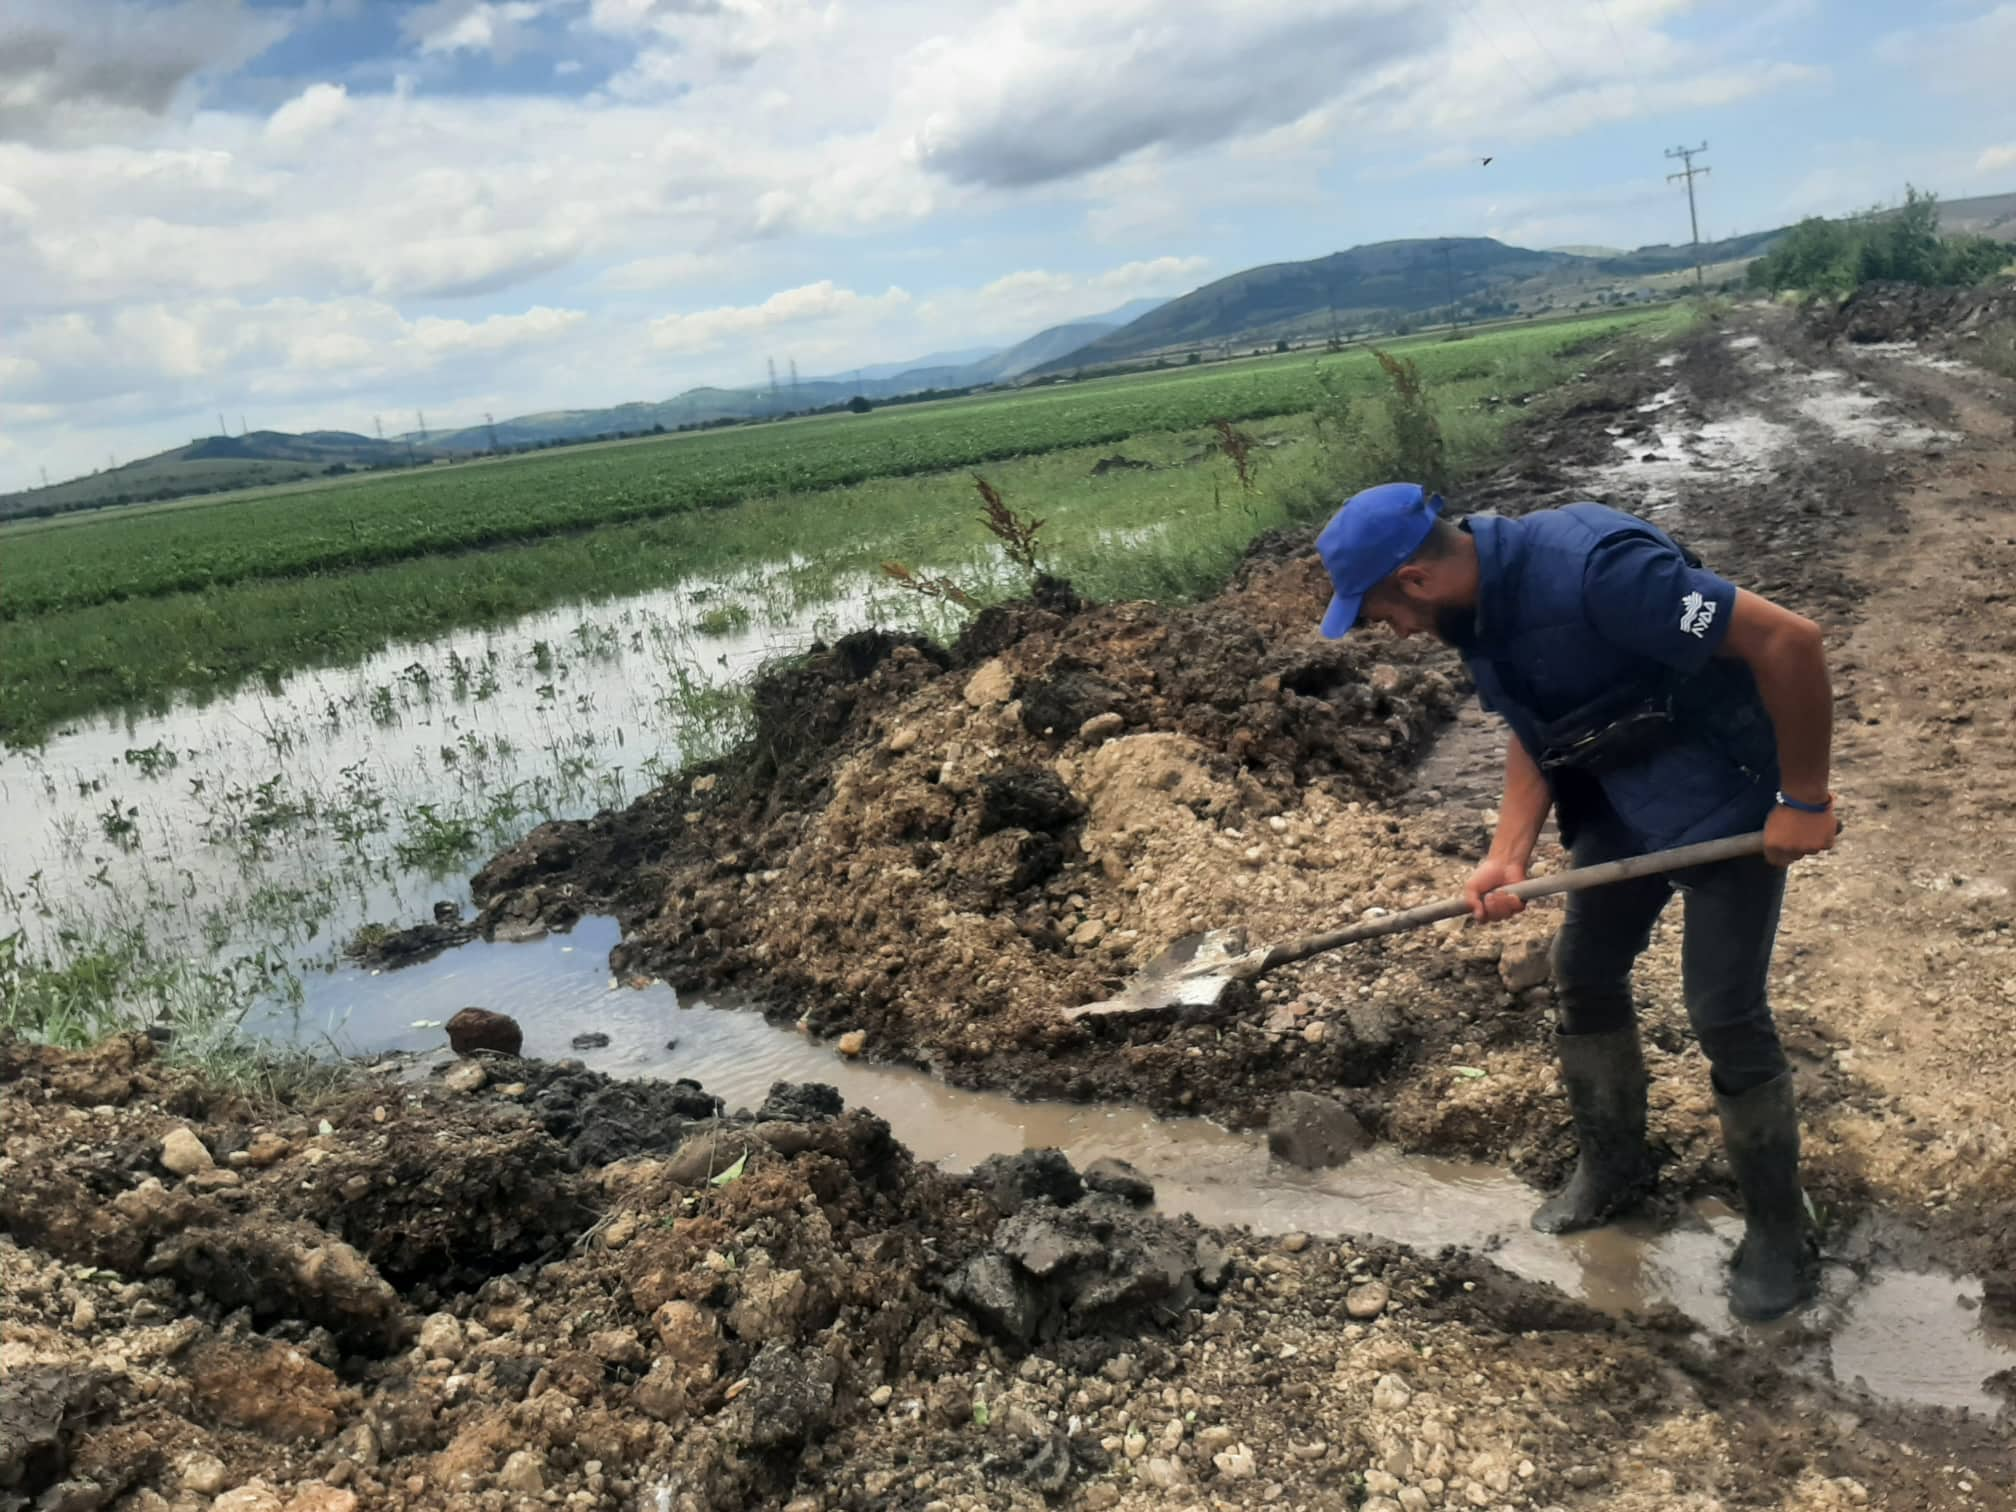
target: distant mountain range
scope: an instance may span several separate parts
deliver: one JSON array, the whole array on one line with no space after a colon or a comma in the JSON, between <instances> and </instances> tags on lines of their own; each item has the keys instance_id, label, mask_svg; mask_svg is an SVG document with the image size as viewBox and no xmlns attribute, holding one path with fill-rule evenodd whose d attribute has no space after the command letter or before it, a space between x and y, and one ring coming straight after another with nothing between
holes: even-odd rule
<instances>
[{"instance_id":1,"label":"distant mountain range","mask_svg":"<svg viewBox=\"0 0 2016 1512\"><path fill-rule=\"evenodd\" d=\"M1591 246L1534 250L1480 237L1386 240L1313 259L1246 269L1172 300L1138 300L1099 315L1046 328L1010 346L959 349L776 386L691 389L664 401L526 414L483 426L381 440L335 431L214 436L134 463L0 500L0 517L180 495L609 436L760 419L845 405L857 397L872 402L1042 380L1110 366L1228 352L1283 341L1293 344L1398 332L1455 314L1474 319L1631 301L1686 281L1696 253L1688 244L1660 244L1627 251ZM2016 193L1940 202L1941 228L2016 240ZM1732 275L1789 229L1779 228L1705 244L1699 254L1718 278Z\"/></svg>"},{"instance_id":2,"label":"distant mountain range","mask_svg":"<svg viewBox=\"0 0 2016 1512\"><path fill-rule=\"evenodd\" d=\"M1139 299L1103 314L1047 328L1005 349L981 348L930 355L910 362L878 364L847 374L800 379L797 383L734 389L698 387L662 402L627 404L603 409L539 413L495 423L495 447L515 448L624 432L633 433L741 419L759 419L840 405L857 396L873 401L931 392L958 392L1011 381L1071 353L1161 306L1163 299ZM472 427L432 434L426 444L451 455L492 450L492 427Z\"/></svg>"}]
</instances>

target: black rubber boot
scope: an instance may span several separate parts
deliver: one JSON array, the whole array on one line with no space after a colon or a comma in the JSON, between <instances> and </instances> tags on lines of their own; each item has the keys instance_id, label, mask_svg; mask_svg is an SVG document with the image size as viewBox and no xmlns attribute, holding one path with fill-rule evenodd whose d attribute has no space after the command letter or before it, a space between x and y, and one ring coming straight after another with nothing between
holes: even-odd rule
<instances>
[{"instance_id":1,"label":"black rubber boot","mask_svg":"<svg viewBox=\"0 0 2016 1512\"><path fill-rule=\"evenodd\" d=\"M1646 1092L1648 1082L1636 1027L1606 1033L1557 1036L1556 1042L1578 1143L1578 1164L1565 1187L1534 1211L1531 1226L1544 1233L1561 1234L1597 1226L1641 1196L1650 1185L1651 1163L1646 1144Z\"/></svg>"},{"instance_id":2,"label":"black rubber boot","mask_svg":"<svg viewBox=\"0 0 2016 1512\"><path fill-rule=\"evenodd\" d=\"M1781 1317L1810 1301L1815 1291L1815 1278L1807 1247L1805 1201L1798 1174L1800 1143L1791 1072L1742 1094L1716 1097L1726 1149L1743 1201L1746 1229L1732 1268L1728 1294L1731 1314L1745 1322L1762 1322Z\"/></svg>"}]
</instances>

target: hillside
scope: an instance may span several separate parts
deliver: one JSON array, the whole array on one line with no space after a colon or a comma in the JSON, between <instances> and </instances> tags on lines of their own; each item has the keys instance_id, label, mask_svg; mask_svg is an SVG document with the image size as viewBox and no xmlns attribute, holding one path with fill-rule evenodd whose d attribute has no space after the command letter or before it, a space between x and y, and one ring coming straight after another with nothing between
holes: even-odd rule
<instances>
[{"instance_id":1,"label":"hillside","mask_svg":"<svg viewBox=\"0 0 2016 1512\"><path fill-rule=\"evenodd\" d=\"M198 438L187 445L47 487L0 497L0 519L36 517L119 504L165 500L198 494L287 483L318 476L334 476L353 471L403 467L431 459L432 450L341 431L316 431L299 434L262 430L236 436L220 435Z\"/></svg>"},{"instance_id":2,"label":"hillside","mask_svg":"<svg viewBox=\"0 0 2016 1512\"><path fill-rule=\"evenodd\" d=\"M1371 244L1307 261L1267 265L1227 276L1169 303L1038 371L1095 365L1184 348L1351 331L1390 324L1394 317L1448 307L1452 288L1458 305L1477 306L1497 287L1591 265L1588 259L1509 246L1490 238L1404 239Z\"/></svg>"},{"instance_id":3,"label":"hillside","mask_svg":"<svg viewBox=\"0 0 2016 1512\"><path fill-rule=\"evenodd\" d=\"M794 386L782 381L775 391L766 386L731 389L710 386L692 389L662 402L625 404L601 409L543 412L496 422L495 446L510 449L622 433L636 434L725 421L763 418L843 404L857 395L875 401L934 392L955 392L1011 381L1086 346L1138 315L1159 307L1164 301L1143 298L1102 316L1049 327L1007 348L936 354L911 364L881 364L846 374L802 379ZM449 453L477 453L492 449L491 427L475 426L435 435L431 444Z\"/></svg>"}]
</instances>

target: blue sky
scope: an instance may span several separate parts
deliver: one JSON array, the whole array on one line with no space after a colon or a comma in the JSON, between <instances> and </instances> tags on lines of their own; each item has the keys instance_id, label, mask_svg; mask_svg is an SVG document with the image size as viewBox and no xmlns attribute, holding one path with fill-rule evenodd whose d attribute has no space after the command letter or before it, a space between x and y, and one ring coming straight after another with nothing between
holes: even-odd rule
<instances>
[{"instance_id":1,"label":"blue sky","mask_svg":"<svg viewBox=\"0 0 2016 1512\"><path fill-rule=\"evenodd\" d=\"M0 15L0 489L127 459L215 431L217 412L276 429L402 427L423 407L433 425L759 381L770 357L809 374L1015 337L1143 295L1173 295L1244 267L1392 237L1480 233L1531 246L1685 239L1687 211L1662 150L1707 139L1702 231L1716 237L1897 197L1907 179L1951 197L2016 189L2016 3L1615 0L513 0L10 0Z\"/></svg>"}]
</instances>

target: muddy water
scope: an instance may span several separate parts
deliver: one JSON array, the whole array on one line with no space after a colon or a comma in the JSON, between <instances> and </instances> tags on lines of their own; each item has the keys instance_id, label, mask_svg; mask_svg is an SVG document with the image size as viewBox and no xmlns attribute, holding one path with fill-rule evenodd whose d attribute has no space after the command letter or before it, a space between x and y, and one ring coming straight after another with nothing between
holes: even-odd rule
<instances>
[{"instance_id":1,"label":"muddy water","mask_svg":"<svg viewBox=\"0 0 2016 1512\"><path fill-rule=\"evenodd\" d=\"M920 1071L853 1061L756 1013L679 999L661 984L634 990L607 977L606 958L618 935L613 921L595 919L566 935L526 944L465 947L425 966L375 975L345 972L310 984L310 1010L343 1024L346 1041L375 1050L437 1051L443 1042L437 1019L461 1005L509 1006L523 1026L528 1055L578 1058L596 1069L624 1076L692 1076L734 1106L754 1106L776 1080L818 1080L836 1085L851 1104L877 1111L920 1157L960 1171L991 1154L1057 1146L1080 1164L1105 1154L1128 1160L1154 1181L1162 1208L1266 1233L1369 1234L1423 1248L1458 1245L1484 1251L1505 1268L1619 1314L1673 1306L1715 1333L1734 1333L1719 1292L1720 1272L1740 1232L1740 1221L1720 1204L1702 1203L1679 1225L1663 1231L1629 1223L1557 1241L1536 1234L1526 1224L1536 1193L1496 1168L1374 1151L1337 1170L1308 1174L1271 1162L1260 1135L1231 1133L1203 1120L1162 1120L1122 1107L1021 1102L949 1087ZM1827 1266L1825 1299L1800 1328L1754 1331L1755 1342L1881 1397L1993 1413L1998 1404L1980 1382L2016 1362L2016 1333L1983 1323L1977 1282L1886 1265L1880 1234L1851 1235L1843 1248L1856 1262ZM609 1036L607 1047L574 1050L573 1037L590 1031Z\"/></svg>"}]
</instances>

